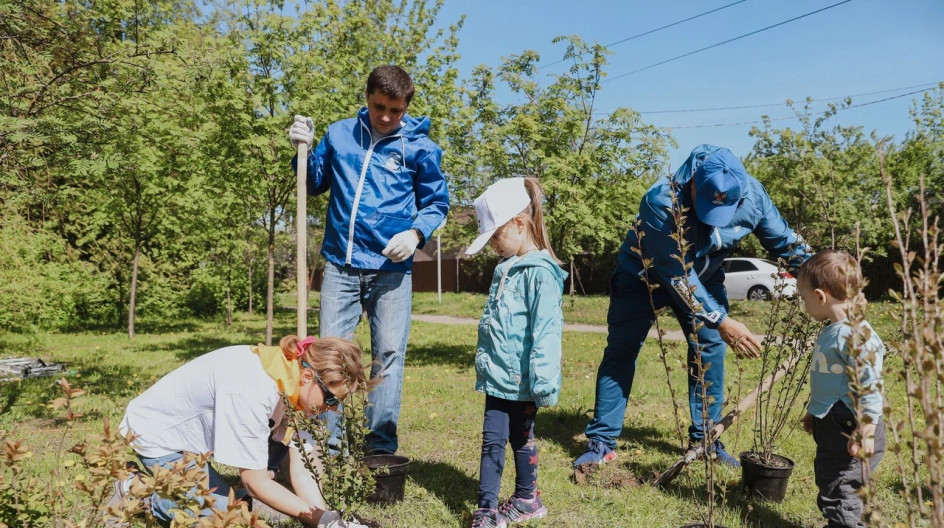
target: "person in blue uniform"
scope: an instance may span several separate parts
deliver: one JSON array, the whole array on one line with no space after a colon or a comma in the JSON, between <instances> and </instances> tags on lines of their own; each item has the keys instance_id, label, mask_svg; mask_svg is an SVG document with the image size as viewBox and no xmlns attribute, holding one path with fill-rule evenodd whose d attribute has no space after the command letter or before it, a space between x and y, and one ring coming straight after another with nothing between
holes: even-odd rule
<instances>
[{"instance_id":1,"label":"person in blue uniform","mask_svg":"<svg viewBox=\"0 0 944 528\"><path fill-rule=\"evenodd\" d=\"M727 148L700 144L673 176L658 180L642 198L636 223L629 231L620 250L617 266L611 278L607 344L597 374L594 416L586 428L587 451L575 461L575 467L586 463L601 464L616 457L616 440L622 429L627 402L633 383L637 357L656 316L654 310L671 307L688 339L690 426L688 431L691 442L698 442L720 417L724 398L724 360L727 347L747 357L759 357L760 342L744 324L729 316L722 262L747 234L753 233L773 256L785 259L793 269L808 260L811 250L804 240L784 221L762 184L748 174L740 160ZM701 382L697 373L695 335L703 364L709 365L703 376L708 398L706 421L703 417ZM739 467L739 461L725 452L722 442L714 441L709 450L717 461ZM679 244L675 238L677 218L684 222L682 226L688 244L683 264L679 258ZM649 283L657 284L650 301ZM651 260L651 266L647 271L642 259Z\"/></svg>"}]
</instances>

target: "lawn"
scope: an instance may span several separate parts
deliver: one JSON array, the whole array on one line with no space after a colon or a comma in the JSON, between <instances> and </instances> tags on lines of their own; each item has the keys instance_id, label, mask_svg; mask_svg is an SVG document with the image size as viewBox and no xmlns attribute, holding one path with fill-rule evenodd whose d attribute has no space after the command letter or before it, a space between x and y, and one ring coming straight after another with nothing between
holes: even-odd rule
<instances>
[{"instance_id":1,"label":"lawn","mask_svg":"<svg viewBox=\"0 0 944 528\"><path fill-rule=\"evenodd\" d=\"M420 292L413 295L413 314L435 314L478 319L481 315L487 296L483 294L465 293L444 293L441 304L436 293ZM562 306L565 322L605 326L609 301L608 296L577 296L573 298L565 295ZM745 324L756 333L763 333L770 310L771 302L741 300L731 302L729 315ZM886 301L880 301L869 304L869 321L883 337L892 335L898 331L899 323L896 317L897 305ZM678 329L679 325L672 311L666 310L660 317L660 325L668 329ZM294 304L294 295L284 298ZM312 303L312 307L317 305L317 292Z\"/></svg>"},{"instance_id":2,"label":"lawn","mask_svg":"<svg viewBox=\"0 0 944 528\"><path fill-rule=\"evenodd\" d=\"M564 387L558 407L539 411L536 426L540 455L539 486L550 514L528 526L578 526L591 522L597 527L673 527L695 521L704 498L702 477L696 471L679 477L666 491L634 482L664 469L680 455L665 373L654 345L647 344L642 352L619 446L620 456L590 485L579 486L570 482L572 460L584 450L583 432L593 406L595 373L605 342L605 334L564 332ZM469 513L475 508L484 396L473 391L476 327L413 322L407 357L400 431L401 453L412 459L404 502L384 509L371 507L363 513L387 527L467 527ZM69 363L70 382L89 391L79 406L86 413L64 446L100 428L103 419L119 420L127 402L161 376L190 359L226 344L259 342L264 334L264 319L242 315L228 328L215 321L181 321L170 324L139 323L137 337L131 342L121 331L26 335L0 334L0 355L35 355ZM736 489L740 474L720 467L718 474L729 490L721 517L725 526L774 527L821 527L815 504L812 461L815 448L811 438L796 426L781 451L797 462L786 501L777 504L748 500ZM45 479L55 462L64 423L44 404L60 394L51 377L0 384L0 429L32 445L31 472ZM445 294L441 310L434 294L418 294L414 312L478 317L484 296ZM879 499L888 519L900 519L902 508L891 456L885 459L878 474ZM565 297L566 321L604 324L606 298L579 298L573 309ZM750 447L750 413L724 439L733 453ZM733 401L751 389L749 383L737 380L738 365L733 357L728 359L728 394ZM295 313L281 309L277 314L276 335L294 332ZM759 322L765 306L759 303L738 303L731 310ZM510 459L502 483L502 497L512 492L514 472ZM675 391L683 391L683 369L673 370ZM356 339L369 347L365 325L360 326ZM892 402L902 386L889 381ZM755 363L744 365L744 379L750 379ZM61 478L67 481L73 478L68 467ZM76 497L66 495L65 504L69 508Z\"/></svg>"}]
</instances>

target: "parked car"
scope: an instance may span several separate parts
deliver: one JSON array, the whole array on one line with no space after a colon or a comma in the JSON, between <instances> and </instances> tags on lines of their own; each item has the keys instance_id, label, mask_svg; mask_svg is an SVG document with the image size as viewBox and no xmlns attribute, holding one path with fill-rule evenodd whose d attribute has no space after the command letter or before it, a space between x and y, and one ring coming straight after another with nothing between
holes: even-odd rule
<instances>
[{"instance_id":1,"label":"parked car","mask_svg":"<svg viewBox=\"0 0 944 528\"><path fill-rule=\"evenodd\" d=\"M722 264L725 274L724 283L729 299L770 300L780 292L784 295L790 297L796 294L796 279L788 272L780 270L776 263L765 259L753 258L727 258ZM778 285L783 282L782 289L778 289Z\"/></svg>"}]
</instances>

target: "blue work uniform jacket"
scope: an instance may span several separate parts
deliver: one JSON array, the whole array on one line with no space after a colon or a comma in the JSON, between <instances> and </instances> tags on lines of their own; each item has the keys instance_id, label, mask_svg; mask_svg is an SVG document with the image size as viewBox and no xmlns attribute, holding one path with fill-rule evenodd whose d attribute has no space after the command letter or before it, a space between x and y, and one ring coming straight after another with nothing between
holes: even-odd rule
<instances>
[{"instance_id":1,"label":"blue work uniform jacket","mask_svg":"<svg viewBox=\"0 0 944 528\"><path fill-rule=\"evenodd\" d=\"M475 366L477 377L475 389L497 398L516 401L534 401L537 407L553 406L557 403L562 381L561 367L563 318L561 309L563 282L567 275L544 249L502 261L496 267L485 308L479 324Z\"/></svg>"},{"instance_id":2,"label":"blue work uniform jacket","mask_svg":"<svg viewBox=\"0 0 944 528\"><path fill-rule=\"evenodd\" d=\"M745 188L733 218L726 226L718 227L707 225L698 220L691 197L691 184L694 173L701 162L720 147L701 145L692 151L688 159L671 178L662 178L650 187L642 199L635 226L629 230L619 253L617 271L633 273L642 278L645 272L642 259L652 259L649 277L671 293L674 303L689 318L692 310L686 300L686 285L694 287L695 314L708 328L717 328L727 315L724 304L710 294L703 284L704 280L723 280L722 262L747 234L754 233L763 247L776 257L785 259L791 268L797 268L810 257L811 249L801 236L793 230L781 216L762 184L752 176L747 175ZM689 245L684 261L692 264L685 281L685 268L678 258L679 244L672 236L676 230L673 208L687 208L684 220L684 233ZM673 207L673 194L678 198Z\"/></svg>"},{"instance_id":3,"label":"blue work uniform jacket","mask_svg":"<svg viewBox=\"0 0 944 528\"><path fill-rule=\"evenodd\" d=\"M308 194L317 195L330 190L322 255L336 265L371 270L385 270L411 273L413 258L396 264L381 254L392 236L415 227L423 236L419 247L423 246L446 216L449 206L449 196L445 178L440 169L442 149L428 137L430 122L428 117L414 118L405 114L400 129L373 142L366 106L359 111L357 117L340 121L329 126L322 140L308 156ZM298 159L292 159L292 168L296 168Z\"/></svg>"}]
</instances>

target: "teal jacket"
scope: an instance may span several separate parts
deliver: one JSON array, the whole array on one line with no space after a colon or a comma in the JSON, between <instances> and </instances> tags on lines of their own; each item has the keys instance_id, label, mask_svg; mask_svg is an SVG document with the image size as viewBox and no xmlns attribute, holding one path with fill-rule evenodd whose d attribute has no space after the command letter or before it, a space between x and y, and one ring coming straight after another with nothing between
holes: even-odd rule
<instances>
[{"instance_id":1,"label":"teal jacket","mask_svg":"<svg viewBox=\"0 0 944 528\"><path fill-rule=\"evenodd\" d=\"M563 282L567 275L545 250L531 252L521 257L512 257L501 262L496 267L485 308L479 324L478 340L475 364L477 377L476 390L498 398L517 401L534 401L538 407L554 406L557 402L562 382L561 370L563 317L561 309Z\"/></svg>"}]
</instances>

